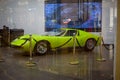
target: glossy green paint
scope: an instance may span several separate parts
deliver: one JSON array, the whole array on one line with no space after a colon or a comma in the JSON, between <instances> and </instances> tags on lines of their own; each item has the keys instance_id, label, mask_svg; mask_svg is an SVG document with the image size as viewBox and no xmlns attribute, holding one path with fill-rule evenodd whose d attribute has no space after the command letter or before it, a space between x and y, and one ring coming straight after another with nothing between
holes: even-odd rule
<instances>
[{"instance_id":1,"label":"glossy green paint","mask_svg":"<svg viewBox=\"0 0 120 80\"><path fill-rule=\"evenodd\" d=\"M63 30L67 30L66 31L63 35L59 36L44 36L40 35L32 34L32 41L31 39L32 43L32 52L34 49L36 44L41 41L47 41L50 45L51 49L60 48L72 47L74 42L73 37L74 36L64 36L68 30L76 30L74 29L62 28ZM101 41L99 40L101 40L99 36L94 34L89 33L81 30L77 30L76 28L77 32L75 36L75 37L78 41L78 44L77 41L75 45L78 46L79 46L79 43L81 47L84 47L86 43L86 41L90 38L92 38L96 40L97 41L97 45L99 45ZM29 51L30 47L29 48L30 44L30 39L29 41L30 35L27 34L27 35L22 36L18 38L11 42L12 47L13 46L16 46L21 47L20 49L24 50L25 51Z\"/></svg>"}]
</instances>

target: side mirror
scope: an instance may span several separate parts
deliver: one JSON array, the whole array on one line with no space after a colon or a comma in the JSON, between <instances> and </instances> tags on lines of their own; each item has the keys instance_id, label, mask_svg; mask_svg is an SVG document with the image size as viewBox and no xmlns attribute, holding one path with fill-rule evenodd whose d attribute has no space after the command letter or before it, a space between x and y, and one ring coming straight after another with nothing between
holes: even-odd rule
<instances>
[{"instance_id":1,"label":"side mirror","mask_svg":"<svg viewBox=\"0 0 120 80\"><path fill-rule=\"evenodd\" d=\"M75 34L77 33L73 33L73 36L77 35Z\"/></svg>"}]
</instances>

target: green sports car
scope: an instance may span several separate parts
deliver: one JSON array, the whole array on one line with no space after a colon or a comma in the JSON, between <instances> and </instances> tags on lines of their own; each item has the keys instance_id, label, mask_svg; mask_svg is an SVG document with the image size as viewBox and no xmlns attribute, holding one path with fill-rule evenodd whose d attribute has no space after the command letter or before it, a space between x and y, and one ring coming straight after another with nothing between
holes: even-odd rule
<instances>
[{"instance_id":1,"label":"green sports car","mask_svg":"<svg viewBox=\"0 0 120 80\"><path fill-rule=\"evenodd\" d=\"M101 37L97 35L91 33L76 29L62 28L60 29L56 29L52 31L46 32L45 33L45 34L38 35L34 34L31 35L27 34L23 36L21 36L11 42L11 46L22 49L23 50L28 52L30 49L30 40L31 42L31 48L32 52L42 54L48 53L47 52L52 49L63 48L73 47L74 43L76 47L84 47L85 49L85 50L89 51L93 50L95 46L100 45L101 41Z\"/></svg>"}]
</instances>

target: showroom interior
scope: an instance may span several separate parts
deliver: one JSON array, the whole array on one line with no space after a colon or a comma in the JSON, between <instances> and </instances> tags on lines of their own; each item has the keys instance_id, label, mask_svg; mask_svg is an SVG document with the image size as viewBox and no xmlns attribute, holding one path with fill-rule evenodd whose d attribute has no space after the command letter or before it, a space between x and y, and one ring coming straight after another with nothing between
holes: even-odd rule
<instances>
[{"instance_id":1,"label":"showroom interior","mask_svg":"<svg viewBox=\"0 0 120 80\"><path fill-rule=\"evenodd\" d=\"M119 26L119 9L118 9L120 1L114 0L0 0L0 80L119 80L120 76L119 66L120 68L119 59L119 45L120 41L119 38L120 32L117 30L120 30L118 26Z\"/></svg>"}]
</instances>

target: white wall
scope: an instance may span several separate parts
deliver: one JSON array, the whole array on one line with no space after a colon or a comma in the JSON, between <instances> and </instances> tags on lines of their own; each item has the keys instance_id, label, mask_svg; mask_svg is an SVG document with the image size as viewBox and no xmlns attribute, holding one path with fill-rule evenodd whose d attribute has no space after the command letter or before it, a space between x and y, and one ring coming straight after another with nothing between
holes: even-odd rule
<instances>
[{"instance_id":1,"label":"white wall","mask_svg":"<svg viewBox=\"0 0 120 80\"><path fill-rule=\"evenodd\" d=\"M45 24L44 19L44 0L0 0L0 27L1 29L3 25L9 26L12 30L12 28L23 29L25 30L25 34L29 34L33 33L40 34L44 32L44 22Z\"/></svg>"},{"instance_id":2,"label":"white wall","mask_svg":"<svg viewBox=\"0 0 120 80\"><path fill-rule=\"evenodd\" d=\"M116 8L115 1L117 0L103 0L102 5L102 34L105 44L114 44L114 42L115 36L114 38L115 34L116 22L117 15L116 17Z\"/></svg>"}]
</instances>

